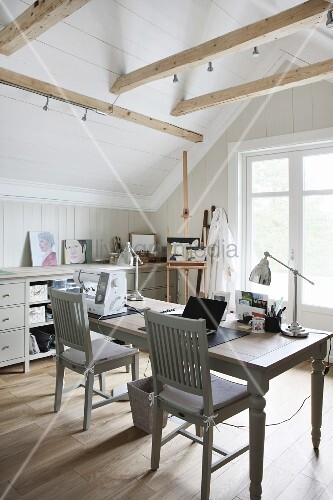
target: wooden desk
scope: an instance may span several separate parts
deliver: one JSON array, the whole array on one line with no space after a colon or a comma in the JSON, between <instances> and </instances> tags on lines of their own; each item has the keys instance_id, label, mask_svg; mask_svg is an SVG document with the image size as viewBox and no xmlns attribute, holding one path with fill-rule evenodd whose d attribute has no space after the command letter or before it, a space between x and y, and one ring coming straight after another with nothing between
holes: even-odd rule
<instances>
[{"instance_id":1,"label":"wooden desk","mask_svg":"<svg viewBox=\"0 0 333 500\"><path fill-rule=\"evenodd\" d=\"M318 448L320 443L322 418L323 382L323 360L326 356L327 346L327 338L332 337L331 333L321 332L319 333L310 333L308 338L300 339L294 339L277 334L252 334L245 336L209 349L211 369L247 381L248 390L251 394L249 431L250 451L250 496L252 500L260 500L262 491L263 462L265 431L265 395L269 389L269 381L275 377L304 361L312 358L311 386L312 428L312 441L314 448ZM145 324L143 315L137 314L125 317L108 320L101 320L97 326L97 320L91 320L91 328L95 330L143 348L147 348L146 332L137 329ZM140 308L148 307L160 312L180 305L149 299L134 305ZM230 328L237 328L237 321L228 319L223 325Z\"/></svg>"}]
</instances>

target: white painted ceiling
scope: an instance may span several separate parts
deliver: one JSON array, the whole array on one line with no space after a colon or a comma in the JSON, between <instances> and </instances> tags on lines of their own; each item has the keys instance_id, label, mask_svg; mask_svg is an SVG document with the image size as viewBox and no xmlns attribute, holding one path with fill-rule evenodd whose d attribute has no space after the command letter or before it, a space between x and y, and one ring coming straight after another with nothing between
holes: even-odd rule
<instances>
[{"instance_id":1,"label":"white painted ceiling","mask_svg":"<svg viewBox=\"0 0 333 500\"><path fill-rule=\"evenodd\" d=\"M51 99L49 112L43 111L45 97L1 85L0 178L5 183L15 182L41 185L67 192L104 194L111 197L128 196L143 201L145 208L155 208L166 197L173 179L180 179L182 150L189 150L189 162L203 154L216 138L216 131L222 132L230 123L239 103L215 107L178 118L170 116L170 111L178 101L250 81L278 71L279 67L286 59L301 66L331 58L333 51L333 30L323 25L259 47L261 57L253 58L250 51L221 57L213 62L214 72L207 72L206 65L178 74L179 83L173 83L171 77L147 84L116 97L108 89L119 76L160 59L279 12L301 3L296 0L92 0L88 4L9 57L0 56L2 67L138 112L204 134L204 143L197 144L109 116L102 116L88 110L87 122L81 120L84 110ZM33 0L1 0L0 5L0 22L4 27L32 4Z\"/></svg>"}]
</instances>

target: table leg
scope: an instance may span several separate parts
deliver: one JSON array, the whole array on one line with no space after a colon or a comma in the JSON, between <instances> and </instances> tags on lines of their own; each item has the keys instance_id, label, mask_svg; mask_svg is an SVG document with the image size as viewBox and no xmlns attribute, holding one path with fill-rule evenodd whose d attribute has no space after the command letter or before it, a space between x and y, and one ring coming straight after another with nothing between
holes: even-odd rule
<instances>
[{"instance_id":1,"label":"table leg","mask_svg":"<svg viewBox=\"0 0 333 500\"><path fill-rule=\"evenodd\" d=\"M266 403L264 396L257 394L252 394L250 400L250 412L249 410L250 420L249 442L250 448L250 496L251 500L260 500L262 491L263 465L264 451L265 429L266 414L264 410Z\"/></svg>"},{"instance_id":2,"label":"table leg","mask_svg":"<svg viewBox=\"0 0 333 500\"><path fill-rule=\"evenodd\" d=\"M311 412L312 434L312 442L315 449L319 448L321 436L322 414L323 398L324 376L323 372L324 368L323 359L313 359L312 363L311 382Z\"/></svg>"}]
</instances>

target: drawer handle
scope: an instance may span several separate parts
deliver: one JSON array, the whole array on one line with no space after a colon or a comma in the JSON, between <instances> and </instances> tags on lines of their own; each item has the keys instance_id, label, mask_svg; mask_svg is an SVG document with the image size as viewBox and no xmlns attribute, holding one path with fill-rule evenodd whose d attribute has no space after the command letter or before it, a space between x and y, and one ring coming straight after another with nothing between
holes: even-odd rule
<instances>
[{"instance_id":1,"label":"drawer handle","mask_svg":"<svg viewBox=\"0 0 333 500\"><path fill-rule=\"evenodd\" d=\"M2 350L8 349L11 347L7 345L5 346L4 347L3 345Z\"/></svg>"},{"instance_id":2,"label":"drawer handle","mask_svg":"<svg viewBox=\"0 0 333 500\"><path fill-rule=\"evenodd\" d=\"M3 297L10 297L10 294L8 293L6 294L4 294Z\"/></svg>"},{"instance_id":3,"label":"drawer handle","mask_svg":"<svg viewBox=\"0 0 333 500\"><path fill-rule=\"evenodd\" d=\"M3 322L8 321L10 320L9 316L8 318L4 318L3 321Z\"/></svg>"}]
</instances>

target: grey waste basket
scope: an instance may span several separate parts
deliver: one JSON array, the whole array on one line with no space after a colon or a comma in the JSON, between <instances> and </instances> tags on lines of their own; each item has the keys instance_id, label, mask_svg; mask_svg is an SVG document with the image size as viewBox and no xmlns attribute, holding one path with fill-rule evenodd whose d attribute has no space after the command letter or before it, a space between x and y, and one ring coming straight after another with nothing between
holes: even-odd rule
<instances>
[{"instance_id":1,"label":"grey waste basket","mask_svg":"<svg viewBox=\"0 0 333 500\"><path fill-rule=\"evenodd\" d=\"M134 427L135 426L147 433L151 434L153 430L153 407L148 395L153 394L153 381L152 377L146 377L148 378L139 379L135 381L127 383L128 391ZM168 416L168 412L163 412L163 427L167 425Z\"/></svg>"}]
</instances>

